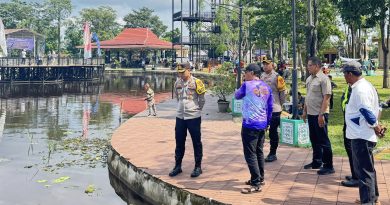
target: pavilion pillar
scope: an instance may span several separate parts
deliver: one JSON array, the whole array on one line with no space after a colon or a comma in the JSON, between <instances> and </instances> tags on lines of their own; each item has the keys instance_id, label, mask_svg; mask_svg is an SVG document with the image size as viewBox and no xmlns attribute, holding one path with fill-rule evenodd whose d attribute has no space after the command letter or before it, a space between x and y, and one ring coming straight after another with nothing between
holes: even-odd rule
<instances>
[{"instance_id":1,"label":"pavilion pillar","mask_svg":"<svg viewBox=\"0 0 390 205\"><path fill-rule=\"evenodd\" d=\"M105 62L106 64L110 64L111 62L110 63L111 59L111 53L110 49L107 49L105 52Z\"/></svg>"},{"instance_id":2,"label":"pavilion pillar","mask_svg":"<svg viewBox=\"0 0 390 205\"><path fill-rule=\"evenodd\" d=\"M129 50L128 53L128 58L127 56L128 60L128 66L130 67L132 60L132 56L133 54L131 50Z\"/></svg>"}]
</instances>

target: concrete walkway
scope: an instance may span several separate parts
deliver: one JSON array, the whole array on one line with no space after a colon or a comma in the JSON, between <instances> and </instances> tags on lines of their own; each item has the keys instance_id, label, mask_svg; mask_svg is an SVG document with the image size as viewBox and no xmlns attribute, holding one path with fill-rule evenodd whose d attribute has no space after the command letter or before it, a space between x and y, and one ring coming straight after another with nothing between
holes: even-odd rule
<instances>
[{"instance_id":1,"label":"concrete walkway","mask_svg":"<svg viewBox=\"0 0 390 205\"><path fill-rule=\"evenodd\" d=\"M227 204L247 205L264 204L316 204L320 205L333 204L353 204L358 197L358 189L339 186L345 175L350 174L349 170L348 159L344 157L334 157L334 164L337 173L329 176L318 176L315 170L303 170L303 165L311 161L311 149L298 148L282 145L278 150L278 160L271 163L266 163L265 170L266 183L262 192L249 195L244 195L240 193L241 188L245 188L244 181L249 179L250 175L243 156L242 145L240 134L241 124L233 122L231 115L217 112L217 99L207 95L202 118L202 138L204 155L202 167L204 173L198 178L189 177L194 165L193 149L190 136L187 137L186 152L183 162L183 173L173 178L167 175L174 165L174 156L175 142L174 138L175 116L175 110L176 104L175 100L169 100L158 105L158 117L146 117L146 112L141 113L124 123L114 134L112 138L112 147L121 156L146 174L169 184L192 193ZM376 161L376 165L380 194L380 202L390 205L390 161ZM269 146L268 141L265 145L265 153L268 154Z\"/></svg>"}]
</instances>

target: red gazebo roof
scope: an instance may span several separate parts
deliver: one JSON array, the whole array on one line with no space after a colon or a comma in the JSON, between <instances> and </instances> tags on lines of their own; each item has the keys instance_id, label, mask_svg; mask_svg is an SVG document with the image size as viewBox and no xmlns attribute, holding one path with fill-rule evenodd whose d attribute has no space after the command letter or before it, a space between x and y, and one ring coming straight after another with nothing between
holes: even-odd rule
<instances>
[{"instance_id":1,"label":"red gazebo roof","mask_svg":"<svg viewBox=\"0 0 390 205\"><path fill-rule=\"evenodd\" d=\"M162 49L172 49L172 43L170 42L159 39L149 28L126 28L119 34L114 38L110 40L101 41L99 46L103 49L117 48L124 49L139 48ZM97 48L96 43L92 43L92 48Z\"/></svg>"}]
</instances>

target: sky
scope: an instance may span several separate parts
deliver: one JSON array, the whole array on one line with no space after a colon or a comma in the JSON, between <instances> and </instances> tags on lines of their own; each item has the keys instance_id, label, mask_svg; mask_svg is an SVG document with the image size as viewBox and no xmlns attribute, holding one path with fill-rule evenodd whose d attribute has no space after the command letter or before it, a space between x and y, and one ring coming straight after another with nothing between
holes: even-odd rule
<instances>
[{"instance_id":1,"label":"sky","mask_svg":"<svg viewBox=\"0 0 390 205\"><path fill-rule=\"evenodd\" d=\"M70 18L76 16L78 16L80 11L85 8L96 8L100 6L109 6L113 8L117 13L117 22L124 26L123 17L129 13L133 10L138 10L143 7L145 7L155 10L154 14L160 17L160 18L167 27L167 31L170 31L172 27L172 0L72 0L73 10ZM189 0L183 0L183 11L189 11ZM181 0L175 0L175 12L178 12L180 9L180 4ZM21 0L27 2L39 2L41 3L45 0ZM205 7L210 8L210 0L205 0ZM179 22L175 22L175 28L179 28L180 24ZM9 2L12 0L0 0L0 2ZM182 31L186 33L186 30Z\"/></svg>"},{"instance_id":2,"label":"sky","mask_svg":"<svg viewBox=\"0 0 390 205\"><path fill-rule=\"evenodd\" d=\"M172 15L172 0L93 0L95 1L89 0L72 0L72 4L74 5L74 9L72 15L73 16L77 16L80 11L84 8L93 8L101 6L109 6L113 8L117 13L118 17L117 22L123 24L123 17L129 13L133 10L137 10L143 7L145 7L155 10L154 14L160 17L163 22L169 28L166 30L171 30L172 22L171 23ZM189 0L183 0L183 11L189 11ZM175 12L178 12L180 9L180 0L175 0ZM209 8L210 0L205 0L205 7ZM178 23L174 26L177 27Z\"/></svg>"},{"instance_id":3,"label":"sky","mask_svg":"<svg viewBox=\"0 0 390 205\"><path fill-rule=\"evenodd\" d=\"M119 23L123 24L122 20L125 15L129 13L133 10L137 10L145 6L146 7L154 10L156 15L160 17L164 24L170 28L171 28L172 4L171 0L93 0L95 1L87 0L72 0L72 4L74 5L74 9L71 16L78 16L79 11L85 8L95 8L101 6L108 6L112 7L116 12L117 10L118 19L117 19ZM177 6L180 0L175 0L175 3Z\"/></svg>"}]
</instances>

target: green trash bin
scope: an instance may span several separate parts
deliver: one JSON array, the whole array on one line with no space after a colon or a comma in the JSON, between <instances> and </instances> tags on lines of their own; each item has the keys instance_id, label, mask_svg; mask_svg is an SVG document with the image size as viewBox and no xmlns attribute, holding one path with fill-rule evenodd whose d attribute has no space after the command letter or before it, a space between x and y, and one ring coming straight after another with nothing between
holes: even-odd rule
<instances>
[{"instance_id":1,"label":"green trash bin","mask_svg":"<svg viewBox=\"0 0 390 205\"><path fill-rule=\"evenodd\" d=\"M285 118L281 118L280 128L281 130L281 143L283 143L289 145L301 147L310 147L311 145L310 141L308 124L306 122L305 124L303 120L298 120Z\"/></svg>"},{"instance_id":2,"label":"green trash bin","mask_svg":"<svg viewBox=\"0 0 390 205\"><path fill-rule=\"evenodd\" d=\"M233 97L232 100L232 115L237 116L241 116L242 114L242 100L238 100Z\"/></svg>"}]
</instances>

